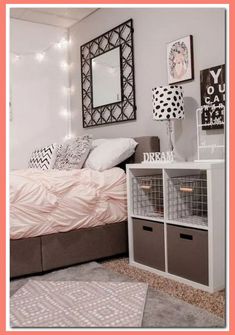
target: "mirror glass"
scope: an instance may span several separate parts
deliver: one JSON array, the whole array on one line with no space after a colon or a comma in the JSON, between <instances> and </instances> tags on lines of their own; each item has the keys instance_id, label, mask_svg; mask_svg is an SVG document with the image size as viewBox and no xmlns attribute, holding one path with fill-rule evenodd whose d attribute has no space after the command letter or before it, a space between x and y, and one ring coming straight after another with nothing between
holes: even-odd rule
<instances>
[{"instance_id":1,"label":"mirror glass","mask_svg":"<svg viewBox=\"0 0 235 335\"><path fill-rule=\"evenodd\" d=\"M92 102L93 108L122 101L121 77L120 62L120 47L117 47L96 57L92 59Z\"/></svg>"}]
</instances>

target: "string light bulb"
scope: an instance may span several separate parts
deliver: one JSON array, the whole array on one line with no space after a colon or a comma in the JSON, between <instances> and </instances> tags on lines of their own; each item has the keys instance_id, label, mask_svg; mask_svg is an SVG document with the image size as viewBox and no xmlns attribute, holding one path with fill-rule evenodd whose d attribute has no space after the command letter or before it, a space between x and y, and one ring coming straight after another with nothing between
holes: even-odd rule
<instances>
[{"instance_id":1,"label":"string light bulb","mask_svg":"<svg viewBox=\"0 0 235 335\"><path fill-rule=\"evenodd\" d=\"M66 49L68 46L69 42L70 41L65 38L62 38L59 42L55 44L55 47L58 49Z\"/></svg>"},{"instance_id":2,"label":"string light bulb","mask_svg":"<svg viewBox=\"0 0 235 335\"><path fill-rule=\"evenodd\" d=\"M45 52L40 52L42 53L36 53L35 58L37 61L41 63L44 59L45 57Z\"/></svg>"},{"instance_id":3,"label":"string light bulb","mask_svg":"<svg viewBox=\"0 0 235 335\"><path fill-rule=\"evenodd\" d=\"M69 71L70 67L70 63L69 65L66 61L62 61L60 65L63 71Z\"/></svg>"},{"instance_id":4,"label":"string light bulb","mask_svg":"<svg viewBox=\"0 0 235 335\"><path fill-rule=\"evenodd\" d=\"M70 132L70 133L66 135L63 139L65 141L69 140L75 137L75 135L74 134Z\"/></svg>"},{"instance_id":5,"label":"string light bulb","mask_svg":"<svg viewBox=\"0 0 235 335\"><path fill-rule=\"evenodd\" d=\"M71 117L71 113L66 109L65 108L61 110L60 113L61 117L66 118L64 119L69 119Z\"/></svg>"}]
</instances>

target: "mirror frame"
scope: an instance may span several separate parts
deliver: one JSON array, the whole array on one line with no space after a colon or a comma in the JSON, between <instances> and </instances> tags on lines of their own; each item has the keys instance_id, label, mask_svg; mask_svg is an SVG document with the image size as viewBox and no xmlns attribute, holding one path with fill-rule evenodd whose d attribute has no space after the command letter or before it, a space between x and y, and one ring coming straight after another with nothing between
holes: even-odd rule
<instances>
[{"instance_id":1,"label":"mirror frame","mask_svg":"<svg viewBox=\"0 0 235 335\"><path fill-rule=\"evenodd\" d=\"M122 60L121 47L120 45L106 51L101 54L94 57L90 59L91 65L90 63L91 69L91 97L92 109L107 106L113 104L118 103L123 101L123 91L122 74L122 66L121 68ZM116 101L112 103L105 104L94 107L94 103L93 102L94 98L93 93L94 93L93 82L93 72L92 63L93 59L94 59L100 56L104 55L104 54L114 50L116 49L119 49L120 63L120 70L119 68L120 76L120 84L121 96L120 100Z\"/></svg>"},{"instance_id":2,"label":"mirror frame","mask_svg":"<svg viewBox=\"0 0 235 335\"><path fill-rule=\"evenodd\" d=\"M133 35L134 31L133 26L133 20L129 18L129 20L88 42L80 47L81 59L81 76L82 98L82 104L83 126L84 128L133 120L136 120L135 84L134 65ZM106 52L110 51L116 47L120 47L121 67L121 85L122 101L96 107L93 107L92 78L92 59Z\"/></svg>"}]
</instances>

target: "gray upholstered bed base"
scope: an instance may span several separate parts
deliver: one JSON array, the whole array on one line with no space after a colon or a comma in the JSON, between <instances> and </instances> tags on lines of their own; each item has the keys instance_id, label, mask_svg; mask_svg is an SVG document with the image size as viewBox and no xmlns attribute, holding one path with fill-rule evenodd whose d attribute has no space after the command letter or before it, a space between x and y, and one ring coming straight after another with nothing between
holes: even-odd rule
<instances>
[{"instance_id":1,"label":"gray upholstered bed base","mask_svg":"<svg viewBox=\"0 0 235 335\"><path fill-rule=\"evenodd\" d=\"M46 271L71 265L119 254L127 253L127 222L122 222L120 223L108 224L108 225L76 230L64 233L58 233L31 238L16 240L11 240L10 247L10 271L11 277L17 277L31 273L32 274Z\"/></svg>"},{"instance_id":2,"label":"gray upholstered bed base","mask_svg":"<svg viewBox=\"0 0 235 335\"><path fill-rule=\"evenodd\" d=\"M127 222L114 223L103 226L81 229L63 233L57 233L43 236L13 240L10 241L10 274L11 278L31 274L38 273L84 262L121 254L128 253ZM158 137L137 137L136 140L139 144L134 155L127 161L138 163L142 161L143 156L143 152L160 151L159 141Z\"/></svg>"}]
</instances>

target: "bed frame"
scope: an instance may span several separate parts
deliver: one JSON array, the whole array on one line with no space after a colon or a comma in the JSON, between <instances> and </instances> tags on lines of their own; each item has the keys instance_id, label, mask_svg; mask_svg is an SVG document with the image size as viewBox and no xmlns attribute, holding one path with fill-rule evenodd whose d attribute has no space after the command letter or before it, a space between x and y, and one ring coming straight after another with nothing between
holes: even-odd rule
<instances>
[{"instance_id":1,"label":"bed frame","mask_svg":"<svg viewBox=\"0 0 235 335\"><path fill-rule=\"evenodd\" d=\"M128 249L127 221L118 223L114 223L90 228L85 228L62 233L58 233L29 238L18 239L10 241L10 278L43 272L68 266L112 256L127 253ZM124 163L138 163L142 161L143 157L143 152L151 152L160 151L159 137L147 136L149 137L139 137L135 138L138 144L135 154Z\"/></svg>"}]
</instances>

